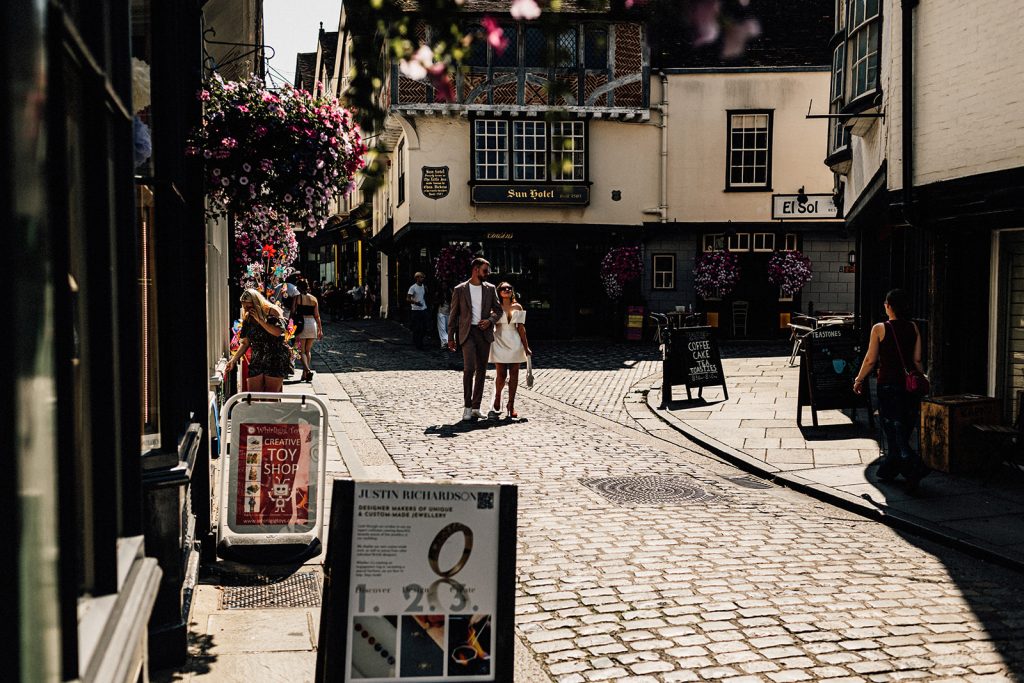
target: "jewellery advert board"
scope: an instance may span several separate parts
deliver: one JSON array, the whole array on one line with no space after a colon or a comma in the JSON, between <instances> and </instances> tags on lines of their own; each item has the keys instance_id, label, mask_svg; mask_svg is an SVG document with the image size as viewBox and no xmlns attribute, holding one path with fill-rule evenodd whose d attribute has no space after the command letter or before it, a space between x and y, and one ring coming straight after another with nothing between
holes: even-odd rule
<instances>
[{"instance_id":1,"label":"jewellery advert board","mask_svg":"<svg viewBox=\"0 0 1024 683\"><path fill-rule=\"evenodd\" d=\"M425 683L445 681L512 681L517 487L490 483L368 482L335 479L317 666L317 681L364 681L368 683L413 680Z\"/></svg>"}]
</instances>

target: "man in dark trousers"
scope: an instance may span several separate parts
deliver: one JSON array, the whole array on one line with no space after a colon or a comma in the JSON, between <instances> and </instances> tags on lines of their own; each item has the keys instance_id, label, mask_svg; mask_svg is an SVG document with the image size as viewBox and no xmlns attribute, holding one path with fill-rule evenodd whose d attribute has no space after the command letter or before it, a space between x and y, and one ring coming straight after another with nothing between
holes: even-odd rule
<instances>
[{"instance_id":1,"label":"man in dark trousers","mask_svg":"<svg viewBox=\"0 0 1024 683\"><path fill-rule=\"evenodd\" d=\"M416 349L423 350L423 338L426 333L430 323L430 317L426 299L427 291L424 283L426 278L425 273L417 272L414 277L416 282L408 289L406 300L411 309L410 320L413 343Z\"/></svg>"},{"instance_id":2,"label":"man in dark trousers","mask_svg":"<svg viewBox=\"0 0 1024 683\"><path fill-rule=\"evenodd\" d=\"M490 265L484 258L477 258L473 261L470 279L456 286L453 291L448 322L448 346L453 352L456 348L455 334L457 330L459 345L463 352L464 421L487 417L480 411L490 346L494 339L494 326L502 314L502 307L494 286L486 281Z\"/></svg>"}]
</instances>

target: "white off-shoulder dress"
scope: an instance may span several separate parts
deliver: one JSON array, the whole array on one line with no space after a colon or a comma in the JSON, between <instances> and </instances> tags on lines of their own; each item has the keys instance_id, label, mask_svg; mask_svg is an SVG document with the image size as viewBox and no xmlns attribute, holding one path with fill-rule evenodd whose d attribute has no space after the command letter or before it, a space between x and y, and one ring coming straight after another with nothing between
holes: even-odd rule
<instances>
[{"instance_id":1,"label":"white off-shoulder dress","mask_svg":"<svg viewBox=\"0 0 1024 683\"><path fill-rule=\"evenodd\" d=\"M490 348L489 362L493 363L514 364L526 362L526 354L517 328L518 324L525 324L526 311L516 310L511 313L511 321L505 313L500 317L495 327L494 340Z\"/></svg>"}]
</instances>

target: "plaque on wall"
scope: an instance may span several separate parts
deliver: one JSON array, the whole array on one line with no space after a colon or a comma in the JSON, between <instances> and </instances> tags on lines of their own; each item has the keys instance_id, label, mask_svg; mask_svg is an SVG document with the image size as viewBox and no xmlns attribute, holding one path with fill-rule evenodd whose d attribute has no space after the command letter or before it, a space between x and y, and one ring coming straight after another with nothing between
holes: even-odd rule
<instances>
[{"instance_id":1,"label":"plaque on wall","mask_svg":"<svg viewBox=\"0 0 1024 683\"><path fill-rule=\"evenodd\" d=\"M421 189L422 193L425 197L436 200L448 196L450 189L449 166L436 167L422 166Z\"/></svg>"},{"instance_id":2,"label":"plaque on wall","mask_svg":"<svg viewBox=\"0 0 1024 683\"><path fill-rule=\"evenodd\" d=\"M472 186L472 204L516 204L544 206L588 205L590 190L589 186L581 184L551 185L531 184L504 184L500 185L478 185Z\"/></svg>"}]
</instances>

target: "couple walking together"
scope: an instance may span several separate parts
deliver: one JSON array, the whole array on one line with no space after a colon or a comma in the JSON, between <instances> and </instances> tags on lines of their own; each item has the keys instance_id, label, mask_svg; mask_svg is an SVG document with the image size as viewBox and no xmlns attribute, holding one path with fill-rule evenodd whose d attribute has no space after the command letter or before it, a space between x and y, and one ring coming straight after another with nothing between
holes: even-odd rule
<instances>
[{"instance_id":1,"label":"couple walking together","mask_svg":"<svg viewBox=\"0 0 1024 683\"><path fill-rule=\"evenodd\" d=\"M511 418L519 417L514 407L520 365L531 353L525 331L525 310L516 302L513 287L505 281L497 287L485 281L490 272L490 263L481 257L473 260L470 279L454 287L450 308L448 324L448 345L450 350L456 350L455 332L463 355L464 421L487 417L496 419L501 411L501 396L505 385L510 389L506 415ZM485 416L480 410L488 361L496 364L496 389L490 412Z\"/></svg>"}]
</instances>

